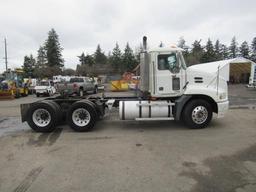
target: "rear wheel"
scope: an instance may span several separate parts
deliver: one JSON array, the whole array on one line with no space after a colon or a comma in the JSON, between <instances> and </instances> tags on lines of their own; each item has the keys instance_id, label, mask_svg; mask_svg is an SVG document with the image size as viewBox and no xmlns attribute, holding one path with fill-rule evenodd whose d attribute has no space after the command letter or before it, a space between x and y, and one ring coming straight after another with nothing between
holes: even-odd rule
<instances>
[{"instance_id":1,"label":"rear wheel","mask_svg":"<svg viewBox=\"0 0 256 192\"><path fill-rule=\"evenodd\" d=\"M73 130L81 132L86 132L92 130L96 122L97 118L97 114L96 110L94 106L91 102L87 101L87 102L80 101L73 104L70 108L67 115L67 121L69 125Z\"/></svg>"},{"instance_id":2,"label":"rear wheel","mask_svg":"<svg viewBox=\"0 0 256 192\"><path fill-rule=\"evenodd\" d=\"M30 127L37 132L50 132L54 130L56 125L57 125L59 117L56 109L53 105L45 102L39 102L35 103L29 108L27 121Z\"/></svg>"},{"instance_id":3,"label":"rear wheel","mask_svg":"<svg viewBox=\"0 0 256 192\"><path fill-rule=\"evenodd\" d=\"M186 105L182 115L182 119L185 123L185 124L191 128L197 129L201 128L205 128L210 122L212 118L212 108L210 104L206 101L201 99L196 99L198 100L193 100L191 101Z\"/></svg>"}]
</instances>

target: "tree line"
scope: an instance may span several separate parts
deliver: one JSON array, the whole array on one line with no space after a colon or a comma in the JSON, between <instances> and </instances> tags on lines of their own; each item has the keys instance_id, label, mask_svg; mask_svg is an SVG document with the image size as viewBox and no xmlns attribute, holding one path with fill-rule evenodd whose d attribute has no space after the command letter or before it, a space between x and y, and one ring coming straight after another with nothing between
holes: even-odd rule
<instances>
[{"instance_id":1,"label":"tree line","mask_svg":"<svg viewBox=\"0 0 256 192\"><path fill-rule=\"evenodd\" d=\"M117 42L113 51L106 55L99 45L97 46L96 51L92 54L87 54L85 55L84 51L78 58L79 62L77 65L77 69L75 70L69 68L67 69L64 68L64 60L62 54L63 49L60 44L58 35L54 29L52 29L48 32L48 36L46 40L39 48L37 52L37 56L35 58L32 54L24 56L24 61L22 66L24 73L24 77L40 78L44 78L46 77L50 78L55 75L84 75L87 73L82 69L86 66L92 67L94 65L100 66L101 65L107 65L113 69L113 73L122 73L126 71L130 71L139 64L138 56L139 52L137 52L137 55L135 54L127 42L123 54Z\"/></svg>"},{"instance_id":2,"label":"tree line","mask_svg":"<svg viewBox=\"0 0 256 192\"><path fill-rule=\"evenodd\" d=\"M252 61L256 62L256 36L252 41L250 45L249 45L247 41L243 41L239 47L239 45L236 39L236 37L233 37L229 46L226 45L217 40L213 43L211 39L209 37L206 43L206 45L202 45L201 40L196 40L193 42L191 46L187 46L185 41L183 37L181 37L178 42L178 47L180 47L184 49L184 55L187 65L192 65L194 64L210 62L241 57L252 60Z\"/></svg>"},{"instance_id":3,"label":"tree line","mask_svg":"<svg viewBox=\"0 0 256 192\"><path fill-rule=\"evenodd\" d=\"M25 77L40 78L51 77L55 75L88 75L86 69L89 67L103 67L111 68L112 73L122 73L128 71L132 71L139 63L139 55L142 50L142 45L139 46L133 51L128 42L122 52L118 43L116 43L114 49L107 54L101 49L100 44L98 44L94 54L85 54L83 51L78 57L78 63L76 67L76 70L64 68L64 60L62 54L63 49L59 41L59 37L55 30L51 29L48 33L48 36L44 43L40 46L37 52L37 56L35 57L31 54L24 57L23 67ZM256 36L249 45L247 41L243 41L240 47L235 37L233 37L229 46L226 45L217 40L213 43L209 37L205 45L202 44L202 40L195 40L191 46L186 45L186 42L182 36L178 42L178 47L184 49L184 55L187 65L209 62L233 58L241 56L256 62ZM164 45L161 42L160 47Z\"/></svg>"}]
</instances>

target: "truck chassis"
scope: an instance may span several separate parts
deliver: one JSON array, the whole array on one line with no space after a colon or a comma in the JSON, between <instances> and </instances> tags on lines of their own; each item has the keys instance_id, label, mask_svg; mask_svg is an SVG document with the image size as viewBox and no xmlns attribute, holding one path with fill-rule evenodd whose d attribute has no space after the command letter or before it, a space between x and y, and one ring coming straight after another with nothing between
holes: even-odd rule
<instances>
[{"instance_id":1,"label":"truck chassis","mask_svg":"<svg viewBox=\"0 0 256 192\"><path fill-rule=\"evenodd\" d=\"M31 128L37 132L50 132L54 130L57 125L67 123L74 131L83 132L91 131L98 120L104 118L106 109L107 107L111 111L112 107L119 107L119 115L121 120L135 120L139 121L158 120L181 120L191 128L203 128L208 125L212 118L212 112L217 112L217 108L216 104L202 97L195 97L191 95L184 95L178 98L155 98L127 97L65 97L61 96L53 97L32 103L25 104L21 104L21 116L22 122L28 121L27 122ZM133 108L131 112L132 104L135 106Z\"/></svg>"}]
</instances>

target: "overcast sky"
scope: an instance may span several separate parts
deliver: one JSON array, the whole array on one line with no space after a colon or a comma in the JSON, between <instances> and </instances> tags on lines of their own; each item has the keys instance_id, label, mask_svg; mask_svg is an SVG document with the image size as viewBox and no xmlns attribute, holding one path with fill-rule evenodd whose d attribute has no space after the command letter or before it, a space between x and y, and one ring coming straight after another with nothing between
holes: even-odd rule
<instances>
[{"instance_id":1,"label":"overcast sky","mask_svg":"<svg viewBox=\"0 0 256 192\"><path fill-rule=\"evenodd\" d=\"M36 56L37 51L40 45L44 43L48 32L51 28L55 29L59 35L61 45L64 49L63 53L66 68L75 68L78 61L77 56L83 52L91 54L95 51L97 44L100 44L106 54L113 49L117 41L122 49L128 41L133 49L139 45L143 35L148 36L148 42L151 47L158 46L161 40L167 46L178 41L179 37L183 36L189 46L195 40L202 39L204 44L209 36L212 40L220 39L221 42L229 44L232 37L235 35L239 43L245 40L251 43L252 38L256 36L256 0L188 0L184 1L178 0L7 0L0 0L0 59L0 73L5 69L4 60L4 45L3 40L6 36L8 43L8 61L11 68L22 66L24 54L32 54Z\"/></svg>"}]
</instances>

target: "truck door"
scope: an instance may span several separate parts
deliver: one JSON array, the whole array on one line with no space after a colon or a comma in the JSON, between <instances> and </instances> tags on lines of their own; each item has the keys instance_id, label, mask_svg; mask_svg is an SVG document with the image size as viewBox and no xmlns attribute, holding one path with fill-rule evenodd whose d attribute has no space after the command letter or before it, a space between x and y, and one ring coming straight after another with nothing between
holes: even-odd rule
<instances>
[{"instance_id":1,"label":"truck door","mask_svg":"<svg viewBox=\"0 0 256 192\"><path fill-rule=\"evenodd\" d=\"M155 76L155 91L157 95L164 96L177 96L182 94L182 88L184 85L184 71L181 66L181 62L180 54L174 52L172 53L160 53L156 54Z\"/></svg>"}]
</instances>

